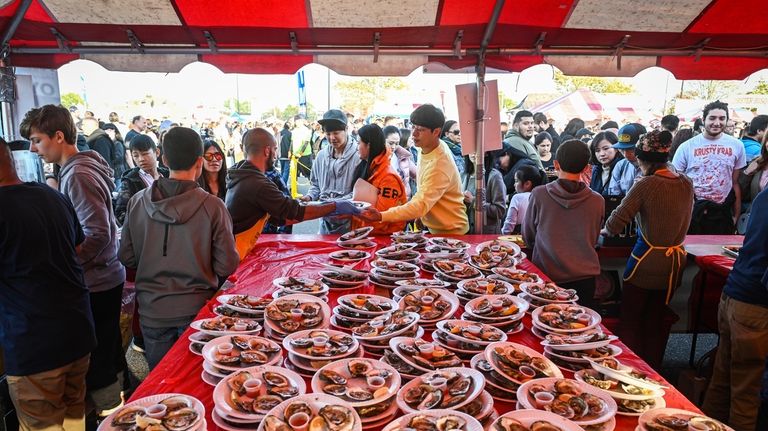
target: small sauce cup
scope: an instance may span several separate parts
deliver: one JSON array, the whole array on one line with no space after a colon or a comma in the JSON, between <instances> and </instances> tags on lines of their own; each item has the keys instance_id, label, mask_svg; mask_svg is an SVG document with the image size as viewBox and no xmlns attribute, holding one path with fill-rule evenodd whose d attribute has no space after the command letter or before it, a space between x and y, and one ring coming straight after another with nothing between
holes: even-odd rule
<instances>
[{"instance_id":1,"label":"small sauce cup","mask_svg":"<svg viewBox=\"0 0 768 431\"><path fill-rule=\"evenodd\" d=\"M247 324L242 322L237 322L232 327L234 331L243 331L247 330Z\"/></svg>"},{"instance_id":2,"label":"small sauce cup","mask_svg":"<svg viewBox=\"0 0 768 431\"><path fill-rule=\"evenodd\" d=\"M523 375L528 378L532 378L535 377L536 373L534 369L533 368L529 366L524 365L519 367L519 372Z\"/></svg>"},{"instance_id":3,"label":"small sauce cup","mask_svg":"<svg viewBox=\"0 0 768 431\"><path fill-rule=\"evenodd\" d=\"M418 349L422 357L426 358L428 359L432 357L435 349L433 344L431 343L427 343L418 346Z\"/></svg>"},{"instance_id":4,"label":"small sauce cup","mask_svg":"<svg viewBox=\"0 0 768 431\"><path fill-rule=\"evenodd\" d=\"M374 390L383 387L385 383L385 379L383 377L379 376L369 376L371 377L367 377L367 383L370 388Z\"/></svg>"},{"instance_id":5,"label":"small sauce cup","mask_svg":"<svg viewBox=\"0 0 768 431\"><path fill-rule=\"evenodd\" d=\"M550 404L554 401L554 396L551 392L542 391L534 394L534 398L537 408L541 409Z\"/></svg>"},{"instance_id":6,"label":"small sauce cup","mask_svg":"<svg viewBox=\"0 0 768 431\"><path fill-rule=\"evenodd\" d=\"M498 299L491 301L491 306L494 311L497 311L502 309L503 307L503 301Z\"/></svg>"},{"instance_id":7,"label":"small sauce cup","mask_svg":"<svg viewBox=\"0 0 768 431\"><path fill-rule=\"evenodd\" d=\"M222 343L217 346L217 351L222 354L226 355L231 353L234 347L232 343Z\"/></svg>"},{"instance_id":8,"label":"small sauce cup","mask_svg":"<svg viewBox=\"0 0 768 431\"><path fill-rule=\"evenodd\" d=\"M307 429L310 421L309 415L303 412L297 412L288 418L288 423L292 430L297 431L303 431Z\"/></svg>"},{"instance_id":9,"label":"small sauce cup","mask_svg":"<svg viewBox=\"0 0 768 431\"><path fill-rule=\"evenodd\" d=\"M423 296L422 295L421 300L422 304L426 305L430 305L434 303L435 298L431 296L427 295Z\"/></svg>"},{"instance_id":10,"label":"small sauce cup","mask_svg":"<svg viewBox=\"0 0 768 431\"><path fill-rule=\"evenodd\" d=\"M297 321L301 321L301 320L303 316L303 311L299 308L293 308L295 309L291 309L291 316L292 320Z\"/></svg>"},{"instance_id":11,"label":"small sauce cup","mask_svg":"<svg viewBox=\"0 0 768 431\"><path fill-rule=\"evenodd\" d=\"M247 396L254 397L258 395L262 384L261 380L254 378L246 380L243 384L243 388L245 389Z\"/></svg>"},{"instance_id":12,"label":"small sauce cup","mask_svg":"<svg viewBox=\"0 0 768 431\"><path fill-rule=\"evenodd\" d=\"M160 404L156 404L149 406L145 409L147 416L152 418L159 419L164 417L167 411L167 406Z\"/></svg>"}]
</instances>

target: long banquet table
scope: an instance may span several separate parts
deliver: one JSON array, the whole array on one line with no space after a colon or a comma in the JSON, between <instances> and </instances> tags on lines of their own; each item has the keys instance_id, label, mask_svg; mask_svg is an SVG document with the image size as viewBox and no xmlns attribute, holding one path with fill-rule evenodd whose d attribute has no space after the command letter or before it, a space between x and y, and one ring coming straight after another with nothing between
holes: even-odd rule
<instances>
[{"instance_id":1,"label":"long banquet table","mask_svg":"<svg viewBox=\"0 0 768 431\"><path fill-rule=\"evenodd\" d=\"M262 235L255 250L243 261L234 275L230 279L235 285L226 290L227 295L233 293L268 296L275 290L271 280L285 276L311 276L323 269L322 264L330 262L328 254L339 249L335 242L336 236L294 235ZM208 430L219 430L210 417L215 404L212 398L213 388L201 380L203 358L190 352L188 337L194 330L188 329L158 365L147 377L132 395L131 400L161 393L183 393L196 397L206 406ZM621 362L647 373L653 378L664 381L662 377L620 341L615 343L624 351L618 358ZM698 412L697 408L668 382L665 398L667 407L684 409ZM509 337L509 341L524 344L542 353L543 348L530 330L531 319L526 315L524 323L526 329ZM633 431L637 425L637 417L616 415L616 431ZM373 285L358 289L338 291L330 291L329 304L333 309L339 296L351 293L374 293ZM487 235L465 235L460 238L474 245L498 237ZM215 316L212 310L217 302L214 298L200 310L197 319ZM511 403L495 401L494 407L498 413L502 414L515 408ZM519 266L527 271L546 276L527 259ZM377 237L378 249L388 245L392 242L389 237ZM564 370L565 377L572 378L574 373ZM368 262L360 264L359 268L368 269ZM604 327L604 332L610 332Z\"/></svg>"}]
</instances>

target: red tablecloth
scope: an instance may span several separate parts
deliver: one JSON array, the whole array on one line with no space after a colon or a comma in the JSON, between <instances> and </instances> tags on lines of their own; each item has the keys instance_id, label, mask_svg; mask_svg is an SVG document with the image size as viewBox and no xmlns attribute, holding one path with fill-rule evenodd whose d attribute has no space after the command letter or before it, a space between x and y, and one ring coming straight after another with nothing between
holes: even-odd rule
<instances>
[{"instance_id":1,"label":"red tablecloth","mask_svg":"<svg viewBox=\"0 0 768 431\"><path fill-rule=\"evenodd\" d=\"M315 236L263 235L259 240L259 247L241 264L234 277L235 286L225 292L266 296L275 291L271 280L284 276L303 276L316 274L329 259L328 254L339 249L336 245L333 236ZM189 351L189 342L187 338L193 331L189 328L166 356L137 389L131 400L159 393L173 392L189 394L202 401L207 411L208 429L219 430L212 422L211 415L214 405L212 398L213 388L202 381L201 376L203 359ZM655 379L664 379L621 343L616 343L625 352L618 358L622 362L648 373ZM529 346L540 352L544 349L530 330L531 324L530 317L524 321L526 329L517 334L510 336L509 341ZM668 407L698 411L695 406L670 384L664 398ZM638 423L636 417L618 416L616 430L633 431ZM335 306L337 298L342 294L355 293L373 293L373 286L355 290L333 291L329 294L329 305ZM198 314L197 319L213 316L212 308L217 303L214 297ZM497 238L493 236L466 235L461 238L473 244ZM510 403L495 402L495 409L501 414L515 408ZM529 271L545 275L528 260L520 266ZM391 239L385 237L376 239L380 247L390 244ZM566 377L572 378L572 373L565 371Z\"/></svg>"}]
</instances>

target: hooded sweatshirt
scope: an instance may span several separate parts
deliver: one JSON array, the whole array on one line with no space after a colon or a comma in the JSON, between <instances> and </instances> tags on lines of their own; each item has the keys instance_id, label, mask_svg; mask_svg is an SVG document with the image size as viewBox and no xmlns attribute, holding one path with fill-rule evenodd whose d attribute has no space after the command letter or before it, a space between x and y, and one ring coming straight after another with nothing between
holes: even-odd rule
<instances>
[{"instance_id":1,"label":"hooded sweatshirt","mask_svg":"<svg viewBox=\"0 0 768 431\"><path fill-rule=\"evenodd\" d=\"M532 262L536 265L556 283L564 283L576 281L599 275L600 265L595 247L597 243L604 213L605 203L602 196L588 188L584 183L560 179L542 186L534 188L530 195L529 204L522 228L523 239L533 250Z\"/></svg>"},{"instance_id":2,"label":"hooded sweatshirt","mask_svg":"<svg viewBox=\"0 0 768 431\"><path fill-rule=\"evenodd\" d=\"M221 278L227 277L236 270L239 260L235 246L231 220L224 203L218 198L199 188L196 182L161 178L151 186L134 195L129 202L120 245L120 259L127 267L136 268L136 290L142 324L154 328L180 327L189 324L202 307L214 294Z\"/></svg>"},{"instance_id":3,"label":"hooded sweatshirt","mask_svg":"<svg viewBox=\"0 0 768 431\"><path fill-rule=\"evenodd\" d=\"M407 195L404 182L392 167L390 162L392 151L388 148L372 160L367 181L378 189L378 196L374 207L381 212L385 211L390 208L405 204L407 200ZM401 231L405 228L406 221L393 222L389 223L379 222L368 223L358 218L353 218L351 228L356 229L365 226L370 226L374 227L373 234L390 234L394 232Z\"/></svg>"},{"instance_id":4,"label":"hooded sweatshirt","mask_svg":"<svg viewBox=\"0 0 768 431\"><path fill-rule=\"evenodd\" d=\"M60 179L59 190L70 199L84 231L85 239L78 254L78 259L84 270L86 285L91 293L103 292L116 287L125 281L125 269L118 259L118 245L117 226L112 207L112 193L115 189L111 169L106 161L95 151L86 151L75 154L63 165L59 174Z\"/></svg>"},{"instance_id":5,"label":"hooded sweatshirt","mask_svg":"<svg viewBox=\"0 0 768 431\"><path fill-rule=\"evenodd\" d=\"M271 180L248 160L242 160L227 171L227 183L226 206L232 217L234 234L239 234L253 227L264 215L269 214L273 225L284 225L286 220L303 220L305 208L296 200L286 196Z\"/></svg>"},{"instance_id":6,"label":"hooded sweatshirt","mask_svg":"<svg viewBox=\"0 0 768 431\"><path fill-rule=\"evenodd\" d=\"M510 129L505 137L504 142L509 144L514 148L526 154L526 156L535 162L540 170L544 169L538 153L535 148L528 139L526 139L516 130Z\"/></svg>"},{"instance_id":7,"label":"hooded sweatshirt","mask_svg":"<svg viewBox=\"0 0 768 431\"><path fill-rule=\"evenodd\" d=\"M321 149L312 165L310 180L310 188L307 194L314 200L326 201L345 200L351 199L353 194L353 181L356 168L360 162L357 143L348 133L348 140L343 152L339 158L333 157L333 147L329 145ZM344 219L339 220L333 217L325 217L321 220L320 229L320 234L331 234L348 232L351 223Z\"/></svg>"}]
</instances>

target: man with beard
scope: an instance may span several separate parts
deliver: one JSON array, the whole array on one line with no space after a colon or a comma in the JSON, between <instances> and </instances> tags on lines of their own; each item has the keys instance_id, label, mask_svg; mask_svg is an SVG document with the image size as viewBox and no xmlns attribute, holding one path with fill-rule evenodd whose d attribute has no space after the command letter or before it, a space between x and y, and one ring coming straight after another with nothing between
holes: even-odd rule
<instances>
[{"instance_id":1,"label":"man with beard","mask_svg":"<svg viewBox=\"0 0 768 431\"><path fill-rule=\"evenodd\" d=\"M359 211L348 201L329 202L324 204L303 206L299 201L286 196L265 174L270 166L274 166L277 156L277 141L271 132L263 128L256 128L248 131L243 137L243 149L246 159L233 166L227 173L227 186L226 205L232 217L236 246L242 260L254 246L267 221L274 225L285 225L331 215L344 215L355 214Z\"/></svg>"},{"instance_id":2,"label":"man with beard","mask_svg":"<svg viewBox=\"0 0 768 431\"><path fill-rule=\"evenodd\" d=\"M735 222L739 217L741 209L741 192L738 181L741 170L746 166L746 161L744 145L740 141L725 133L729 112L727 103L716 101L705 106L703 112L703 133L697 135L680 145L672 161L677 171L686 174L694 183L695 201L689 234L734 234Z\"/></svg>"},{"instance_id":3,"label":"man with beard","mask_svg":"<svg viewBox=\"0 0 768 431\"><path fill-rule=\"evenodd\" d=\"M515 115L512 127L507 134L504 142L508 143L513 148L523 153L537 164L539 169L543 171L543 166L538 153L530 141L534 134L535 128L533 115L530 111L522 110Z\"/></svg>"},{"instance_id":4,"label":"man with beard","mask_svg":"<svg viewBox=\"0 0 768 431\"><path fill-rule=\"evenodd\" d=\"M331 109L324 114L322 119L318 121L321 125L328 141L329 145L320 150L312 166L310 178L310 188L307 194L300 199L304 201L322 201L347 200L352 198L354 173L360 161L356 142L347 131L347 117L341 110ZM351 220L325 217L321 222L319 234L331 234L348 232Z\"/></svg>"}]
</instances>

